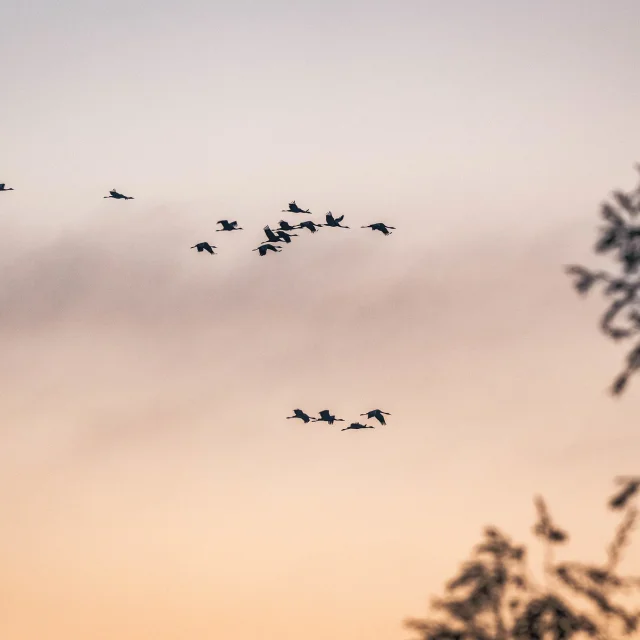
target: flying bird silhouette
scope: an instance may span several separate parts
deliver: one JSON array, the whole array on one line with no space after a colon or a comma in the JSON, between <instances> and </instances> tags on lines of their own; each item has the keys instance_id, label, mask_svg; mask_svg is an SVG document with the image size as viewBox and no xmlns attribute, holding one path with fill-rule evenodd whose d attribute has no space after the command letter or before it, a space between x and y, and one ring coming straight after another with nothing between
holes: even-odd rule
<instances>
[{"instance_id":1,"label":"flying bird silhouette","mask_svg":"<svg viewBox=\"0 0 640 640\"><path fill-rule=\"evenodd\" d=\"M291 243L291 237L298 237L298 234L290 234L285 231L279 230L277 232L277 236L281 239L286 243Z\"/></svg>"},{"instance_id":2,"label":"flying bird silhouette","mask_svg":"<svg viewBox=\"0 0 640 640\"><path fill-rule=\"evenodd\" d=\"M376 223L369 225L363 226L360 228L370 228L373 230L377 230L381 232L385 235L390 235L391 233L388 229L395 229L395 227L388 226L383 223Z\"/></svg>"},{"instance_id":3,"label":"flying bird silhouette","mask_svg":"<svg viewBox=\"0 0 640 640\"><path fill-rule=\"evenodd\" d=\"M366 413L360 414L362 416L366 415L368 419L374 418L378 420L380 424L385 425L386 423L384 415L391 415L390 413L384 412L378 409L374 409Z\"/></svg>"},{"instance_id":4,"label":"flying bird silhouette","mask_svg":"<svg viewBox=\"0 0 640 640\"><path fill-rule=\"evenodd\" d=\"M265 256L268 250L269 251L279 252L283 250L280 248L267 243L268 244L263 244L257 248L252 250L253 251L259 251L259 255L261 256Z\"/></svg>"},{"instance_id":5,"label":"flying bird silhouette","mask_svg":"<svg viewBox=\"0 0 640 640\"><path fill-rule=\"evenodd\" d=\"M308 210L304 210L299 207L294 200L287 206L290 207L286 210L282 210L282 212L304 213L312 213Z\"/></svg>"},{"instance_id":6,"label":"flying bird silhouette","mask_svg":"<svg viewBox=\"0 0 640 640\"><path fill-rule=\"evenodd\" d=\"M302 420L305 424L309 422L310 422L311 418L305 412L300 409L294 409L293 413L295 414L292 416L288 416L287 419L295 419L297 418Z\"/></svg>"},{"instance_id":7,"label":"flying bird silhouette","mask_svg":"<svg viewBox=\"0 0 640 640\"><path fill-rule=\"evenodd\" d=\"M190 248L196 248L198 252L206 251L213 255L217 255L213 250L213 249L218 247L211 245L207 242L201 242L203 243L198 243Z\"/></svg>"},{"instance_id":8,"label":"flying bird silhouette","mask_svg":"<svg viewBox=\"0 0 640 640\"><path fill-rule=\"evenodd\" d=\"M343 429L340 430L342 431L352 429L371 429L376 428L373 426L363 425L357 422L353 423L351 423L350 426Z\"/></svg>"},{"instance_id":9,"label":"flying bird silhouette","mask_svg":"<svg viewBox=\"0 0 640 640\"><path fill-rule=\"evenodd\" d=\"M298 227L290 225L287 221L281 220L279 222L279 230L290 231L294 230L294 229L298 228Z\"/></svg>"},{"instance_id":10,"label":"flying bird silhouette","mask_svg":"<svg viewBox=\"0 0 640 640\"><path fill-rule=\"evenodd\" d=\"M312 418L312 421L325 421L332 425L336 421L344 421L343 419L339 419L334 416L336 415L331 415L329 410L323 410L319 412L320 418Z\"/></svg>"},{"instance_id":11,"label":"flying bird silhouette","mask_svg":"<svg viewBox=\"0 0 640 640\"><path fill-rule=\"evenodd\" d=\"M348 228L347 229L351 227L340 225L340 222L344 219L344 215L335 218L330 210L326 215L326 226L331 227Z\"/></svg>"},{"instance_id":12,"label":"flying bird silhouette","mask_svg":"<svg viewBox=\"0 0 640 640\"><path fill-rule=\"evenodd\" d=\"M5 184L3 183L1 183L0 186L0 191L4 191L15 190L12 188L5 188Z\"/></svg>"},{"instance_id":13,"label":"flying bird silhouette","mask_svg":"<svg viewBox=\"0 0 640 640\"><path fill-rule=\"evenodd\" d=\"M221 225L223 227L215 232L224 231L242 230L243 229L237 226L238 225L237 221L230 222L227 220L221 220L216 223Z\"/></svg>"},{"instance_id":14,"label":"flying bird silhouette","mask_svg":"<svg viewBox=\"0 0 640 640\"><path fill-rule=\"evenodd\" d=\"M267 239L265 243L273 242L275 243L284 241L272 230L268 225L263 228L263 229Z\"/></svg>"},{"instance_id":15,"label":"flying bird silhouette","mask_svg":"<svg viewBox=\"0 0 640 640\"><path fill-rule=\"evenodd\" d=\"M135 199L132 197L128 197L122 194L121 194L114 189L110 191L110 195L108 196L103 197L105 198L124 199L126 200L131 199Z\"/></svg>"},{"instance_id":16,"label":"flying bird silhouette","mask_svg":"<svg viewBox=\"0 0 640 640\"><path fill-rule=\"evenodd\" d=\"M322 224L315 223L311 221L305 220L295 227L296 229L300 229L305 228L311 231L311 233L315 233L317 232L317 228L319 228L323 226Z\"/></svg>"}]
</instances>

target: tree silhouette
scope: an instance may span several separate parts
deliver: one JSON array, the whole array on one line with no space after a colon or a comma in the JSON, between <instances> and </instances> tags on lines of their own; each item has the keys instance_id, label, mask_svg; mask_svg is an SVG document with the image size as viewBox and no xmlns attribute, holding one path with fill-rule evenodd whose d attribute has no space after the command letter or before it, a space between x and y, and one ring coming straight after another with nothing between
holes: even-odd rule
<instances>
[{"instance_id":1,"label":"tree silhouette","mask_svg":"<svg viewBox=\"0 0 640 640\"><path fill-rule=\"evenodd\" d=\"M640 225L634 223L640 213L640 185L628 193L618 190L611 192L616 204L605 203L601 204L601 214L605 222L599 231L599 236L594 248L595 253L611 255L618 265L618 276L602 271L592 271L582 266L572 265L566 267L566 271L575 278L574 285L580 295L586 295L596 283L603 283L603 294L611 300L608 307L601 319L600 325L603 332L616 341L635 337L640 331L640 272ZM623 392L631 375L640 368L640 341L627 355L625 368L615 379L610 389L612 395L618 395ZM640 164L635 168L640 172Z\"/></svg>"},{"instance_id":2,"label":"tree silhouette","mask_svg":"<svg viewBox=\"0 0 640 640\"><path fill-rule=\"evenodd\" d=\"M576 562L554 563L554 547L568 542L568 534L554 524L543 498L535 497L538 519L532 530L544 547L544 585L538 584L532 577L528 568L525 547L515 544L495 527L485 527L484 538L474 549L469 560L462 565L457 575L447 583L445 597L432 599L432 615L426 619L407 618L403 625L419 634L419 640L539 640L546 638L561 640L588 636L604 640L622 635L631 636L637 629L640 611L633 611L614 601L621 596L633 595L635 589L640 589L640 578L619 576L617 572L623 548L628 544L631 531L639 514L632 502L640 487L640 478L617 478L622 488L610 500L609 509L622 512L622 517L607 551L606 561L601 566Z\"/></svg>"}]
</instances>

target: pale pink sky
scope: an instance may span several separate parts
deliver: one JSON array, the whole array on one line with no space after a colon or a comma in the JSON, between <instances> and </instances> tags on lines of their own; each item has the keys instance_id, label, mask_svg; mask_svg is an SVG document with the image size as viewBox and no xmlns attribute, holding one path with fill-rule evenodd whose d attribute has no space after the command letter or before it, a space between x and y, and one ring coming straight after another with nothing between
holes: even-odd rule
<instances>
[{"instance_id":1,"label":"pale pink sky","mask_svg":"<svg viewBox=\"0 0 640 640\"><path fill-rule=\"evenodd\" d=\"M634 186L633 162L640 160L638 2L427 2L255 3L17 2L2 3L0 111L0 181L17 189L0 197L0 489L1 637L5 640L349 639L400 640L404 616L419 616L490 522L529 543L535 493L542 492L563 526L579 533L571 549L596 559L616 521L603 513L613 475L638 473L637 384L618 402L605 393L625 354L597 332L602 299L579 299L562 270L566 263L590 261L599 204L613 188ZM277 223L287 202L294 198L318 218L330 209L353 228L306 234L277 256L252 253L265 223ZM297 406L314 413L327 406L349 421L375 405L392 413L388 426L356 433L284 419ZM219 218L237 219L246 231L226 235L212 232ZM380 219L398 228L389 238L358 227ZM199 254L188 247L206 239L219 246L217 257ZM101 199L113 186L137 199L125 202ZM630 571L640 564L638 551L627 560Z\"/></svg>"}]
</instances>

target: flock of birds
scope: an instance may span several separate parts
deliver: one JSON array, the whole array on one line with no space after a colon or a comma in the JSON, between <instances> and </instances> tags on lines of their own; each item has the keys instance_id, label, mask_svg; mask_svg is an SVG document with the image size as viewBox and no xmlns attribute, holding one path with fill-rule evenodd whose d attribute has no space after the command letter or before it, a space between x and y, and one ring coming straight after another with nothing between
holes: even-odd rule
<instances>
[{"instance_id":1,"label":"flock of birds","mask_svg":"<svg viewBox=\"0 0 640 640\"><path fill-rule=\"evenodd\" d=\"M258 251L260 256L265 256L268 251L279 252L283 249L274 245L283 242L287 244L291 243L291 238L298 235L289 232L300 229L306 229L315 234L319 228L324 227L344 228L349 229L350 227L341 225L344 215L335 218L330 210L325 217L326 223L315 223L307 219L297 224L292 225L284 220L279 220L279 227L273 230L267 225L264 230L267 240L262 242L254 251ZM242 230L237 221L230 221L225 219L217 222L221 227L218 231L233 231ZM380 222L361 227L379 231L385 235L390 235L393 227ZM191 247L199 252L205 251L213 255L218 255L213 251L218 247L207 242L200 242ZM286 213L311 214L309 209L305 210L301 209L294 200L288 205L288 209L281 211ZM124 200L131 200L135 198L120 193L115 189L111 189L109 195L103 197ZM15 190L12 188L7 188L3 182L0 186L0 191Z\"/></svg>"},{"instance_id":2,"label":"flock of birds","mask_svg":"<svg viewBox=\"0 0 640 640\"><path fill-rule=\"evenodd\" d=\"M288 416L287 419L300 419L306 424L310 422L326 422L331 425L335 422L344 420L332 415L327 408L319 412L319 418L312 418L301 409L294 409L292 416ZM379 409L375 409L359 415L363 416L367 416L367 419L377 419L381 425L386 425L384 415L392 415ZM365 425L358 422L354 422L340 431L352 429L372 429L376 427Z\"/></svg>"},{"instance_id":3,"label":"flock of birds","mask_svg":"<svg viewBox=\"0 0 640 640\"><path fill-rule=\"evenodd\" d=\"M329 227L350 229L350 227L341 225L344 215L335 218L330 210L325 216L326 223L318 223L308 220L292 225L284 220L279 220L279 227L273 231L268 224L264 229L267 240L263 241L254 251L258 251L260 256L265 256L268 251L281 252L281 248L273 245L283 242L287 244L291 243L291 238L299 236L289 232L300 229L306 229L315 234L320 227ZM360 227L379 231L385 235L391 235L391 230L396 228L380 222ZM230 221L225 219L217 222L222 227L215 231L232 231L243 230L236 221ZM199 252L205 251L213 255L218 255L213 251L218 247L207 242L200 242L191 247ZM288 213L296 213L311 214L309 209L305 210L301 209L294 200L288 205L288 209L281 211ZM124 200L131 200L135 198L120 193L115 189L111 189L109 195L103 197ZM15 190L12 188L6 188L5 183L0 183L0 191L6 191Z\"/></svg>"},{"instance_id":4,"label":"flock of birds","mask_svg":"<svg viewBox=\"0 0 640 640\"><path fill-rule=\"evenodd\" d=\"M341 225L345 215L335 217L330 210L325 217L326 223L316 223L308 220L292 225L284 220L279 220L279 227L273 230L267 225L263 228L267 239L252 251L258 251L260 256L264 256L269 251L278 252L282 249L273 245L277 243L291 244L291 238L298 236L289 232L300 229L306 229L315 234L320 227L330 227L347 229L351 227ZM288 415L288 419L301 419L305 424L311 422L326 422L330 424L344 420L333 415L327 409L320 411L318 419L311 417L300 409L295 409L293 417ZM391 414L375 409L359 415L365 416L369 419L377 419L381 425L387 425L384 416ZM215 231L232 231L243 230L236 221L230 221L225 219L217 222L222 227ZM390 235L393 227L380 222L360 227L379 231L384 235ZM216 255L213 250L218 247L207 242L200 242L193 246L199 252L206 251L212 255ZM289 202L288 209L281 212L300 214L311 214L309 209L304 210L298 206L295 201ZM105 198L110 198L124 200L132 200L134 197L123 195L113 188ZM376 427L354 422L341 431L353 429L372 429ZM0 183L0 192L14 190L13 188L7 188L4 183Z\"/></svg>"},{"instance_id":5,"label":"flock of birds","mask_svg":"<svg viewBox=\"0 0 640 640\"><path fill-rule=\"evenodd\" d=\"M290 244L291 238L299 235L289 232L300 229L306 229L312 233L316 233L319 227L328 227L349 229L350 227L341 225L344 215L335 217L330 210L326 215L324 223L319 223L308 220L293 225L284 220L280 220L278 228L272 230L268 224L263 229L267 239L251 251L258 251L260 256L265 256L268 251L278 252L282 250L276 243ZM215 232L242 230L237 221L231 221L224 219L217 222L222 227ZM386 235L390 235L392 227L383 223L376 223L361 227L377 230ZM215 256L214 250L218 247L207 242L200 242L193 246L199 252L206 251ZM288 205L288 209L281 211L287 213L298 213L311 214L310 210L304 210L299 207L294 200ZM106 197L126 198L112 190L111 195Z\"/></svg>"}]
</instances>

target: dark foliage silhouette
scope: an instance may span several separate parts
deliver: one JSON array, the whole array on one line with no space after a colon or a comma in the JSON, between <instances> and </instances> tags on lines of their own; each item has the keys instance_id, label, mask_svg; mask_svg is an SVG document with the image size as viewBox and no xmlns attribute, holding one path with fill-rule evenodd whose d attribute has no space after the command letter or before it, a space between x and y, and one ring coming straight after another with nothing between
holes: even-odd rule
<instances>
[{"instance_id":1,"label":"dark foliage silhouette","mask_svg":"<svg viewBox=\"0 0 640 640\"><path fill-rule=\"evenodd\" d=\"M593 271L578 265L567 266L566 270L574 279L574 286L580 295L585 295L598 283L602 283L604 296L610 299L609 305L601 319L600 326L602 331L615 341L635 338L640 331L640 226L637 219L640 212L640 184L629 193L618 190L612 192L613 204L604 202L601 206L601 214L605 223L599 228L599 235L593 250L598 254L609 254L614 260L617 267L617 275L602 271ZM640 368L640 340L629 352L626 359L626 365L615 379L610 389L612 395L620 395L625 389L631 375ZM640 172L640 165L636 165L636 169Z\"/></svg>"},{"instance_id":2,"label":"dark foliage silhouette","mask_svg":"<svg viewBox=\"0 0 640 640\"><path fill-rule=\"evenodd\" d=\"M514 543L496 527L486 527L483 540L474 548L470 560L464 563L456 576L447 583L445 597L432 600L432 615L426 619L406 619L404 626L418 633L419 640L541 640L545 638L564 640L588 636L602 640L634 636L637 630L640 610L633 610L614 600L636 594L640 586L640 577L620 576L618 570L623 548L628 544L631 531L637 521L638 511L631 503L640 486L640 478L618 478L622 488L609 502L610 509L622 512L622 517L607 551L606 561L600 565L575 562L554 563L554 548L568 541L569 535L554 523L543 499L536 496L535 502L538 518L532 530L544 547L544 585L537 584L530 574L525 547Z\"/></svg>"}]
</instances>

